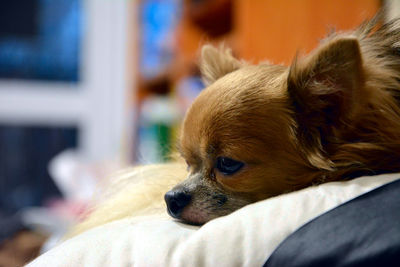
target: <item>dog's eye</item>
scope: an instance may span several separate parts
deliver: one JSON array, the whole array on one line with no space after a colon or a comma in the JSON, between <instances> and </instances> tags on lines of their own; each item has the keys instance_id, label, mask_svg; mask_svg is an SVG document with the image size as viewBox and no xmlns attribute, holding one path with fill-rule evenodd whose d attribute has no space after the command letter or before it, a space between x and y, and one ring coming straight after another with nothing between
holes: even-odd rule
<instances>
[{"instance_id":1,"label":"dog's eye","mask_svg":"<svg viewBox=\"0 0 400 267\"><path fill-rule=\"evenodd\" d=\"M224 157L218 157L217 159L215 168L222 173L226 175L231 175L235 173L241 169L244 165L244 163L239 161L234 160L230 158Z\"/></svg>"}]
</instances>

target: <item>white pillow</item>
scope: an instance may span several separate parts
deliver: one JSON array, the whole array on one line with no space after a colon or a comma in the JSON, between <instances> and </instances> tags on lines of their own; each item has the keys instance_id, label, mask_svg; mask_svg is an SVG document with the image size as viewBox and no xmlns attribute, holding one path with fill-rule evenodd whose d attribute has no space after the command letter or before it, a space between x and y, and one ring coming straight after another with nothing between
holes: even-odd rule
<instances>
[{"instance_id":1,"label":"white pillow","mask_svg":"<svg viewBox=\"0 0 400 267\"><path fill-rule=\"evenodd\" d=\"M31 262L28 266L147 266L262 266L281 241L305 223L319 215L351 199L382 185L400 178L398 173L368 177L364 177L344 182L334 182L308 188L295 192L262 201L245 207L229 215L211 221L200 228L179 223L165 216L139 217L120 220L92 229L61 244Z\"/></svg>"}]
</instances>

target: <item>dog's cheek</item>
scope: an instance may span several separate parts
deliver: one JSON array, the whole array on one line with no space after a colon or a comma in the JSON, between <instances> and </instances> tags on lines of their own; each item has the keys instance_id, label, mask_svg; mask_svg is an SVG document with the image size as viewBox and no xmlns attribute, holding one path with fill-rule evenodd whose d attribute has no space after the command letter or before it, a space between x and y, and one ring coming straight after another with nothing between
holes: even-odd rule
<instances>
[{"instance_id":1,"label":"dog's cheek","mask_svg":"<svg viewBox=\"0 0 400 267\"><path fill-rule=\"evenodd\" d=\"M220 193L210 193L196 200L183 211L182 215L182 219L189 223L198 224L202 224L219 217L227 215L253 202L255 202L241 197L225 195Z\"/></svg>"},{"instance_id":2,"label":"dog's cheek","mask_svg":"<svg viewBox=\"0 0 400 267\"><path fill-rule=\"evenodd\" d=\"M254 167L246 169L248 170L230 176L224 175L216 171L216 179L219 184L224 188L234 193L254 193L258 191L264 187L265 181L264 169L260 167Z\"/></svg>"},{"instance_id":3,"label":"dog's cheek","mask_svg":"<svg viewBox=\"0 0 400 267\"><path fill-rule=\"evenodd\" d=\"M234 195L240 195L252 202L261 200L281 194L285 192L289 192L293 190L293 186L286 177L291 177L289 168L279 168L267 163L264 163L250 168L244 172L231 176L225 176L221 174L217 174L216 177L217 182L226 190ZM284 161L281 166L287 166Z\"/></svg>"}]
</instances>

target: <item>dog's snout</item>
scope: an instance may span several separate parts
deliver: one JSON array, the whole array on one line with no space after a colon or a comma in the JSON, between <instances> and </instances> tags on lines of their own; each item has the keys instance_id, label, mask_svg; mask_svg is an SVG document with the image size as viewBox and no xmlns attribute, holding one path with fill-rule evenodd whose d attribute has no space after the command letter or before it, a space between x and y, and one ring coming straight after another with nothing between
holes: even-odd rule
<instances>
[{"instance_id":1,"label":"dog's snout","mask_svg":"<svg viewBox=\"0 0 400 267\"><path fill-rule=\"evenodd\" d=\"M191 200L191 195L183 191L171 190L172 191L168 191L165 195L165 199L167 206L168 212L172 217L176 218L180 218L180 216L184 208L188 205Z\"/></svg>"}]
</instances>

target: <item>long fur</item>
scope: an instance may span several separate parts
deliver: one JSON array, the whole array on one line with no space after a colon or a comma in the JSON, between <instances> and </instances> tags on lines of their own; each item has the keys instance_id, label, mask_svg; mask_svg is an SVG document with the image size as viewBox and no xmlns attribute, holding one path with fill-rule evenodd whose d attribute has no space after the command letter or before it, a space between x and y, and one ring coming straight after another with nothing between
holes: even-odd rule
<instances>
[{"instance_id":1,"label":"long fur","mask_svg":"<svg viewBox=\"0 0 400 267\"><path fill-rule=\"evenodd\" d=\"M323 125L315 132L313 137L323 151L319 156L318 162L329 162L329 169L324 168L305 175L309 177L313 176L323 181L336 180L358 176L400 171L400 109L399 105L400 95L400 20L394 20L382 25L379 20L382 13L373 19L365 23L354 32L344 33L334 33L324 40L326 44L345 37L353 37L358 39L362 57L364 85L356 96L362 105L350 121L344 121L340 129L326 129L331 126ZM296 61L291 68L291 72L296 72ZM333 136L329 136L328 131L333 131ZM300 73L291 73L298 77ZM327 136L331 139L326 140Z\"/></svg>"},{"instance_id":2,"label":"long fur","mask_svg":"<svg viewBox=\"0 0 400 267\"><path fill-rule=\"evenodd\" d=\"M66 236L68 238L75 236L87 230L106 223L130 216L138 216L165 213L166 207L164 201L164 194L167 190L183 180L187 176L186 165L179 163L170 163L168 164L161 164L142 166L126 169L119 172L110 178L111 182L101 195L91 205L83 221L74 226Z\"/></svg>"},{"instance_id":3,"label":"long fur","mask_svg":"<svg viewBox=\"0 0 400 267\"><path fill-rule=\"evenodd\" d=\"M358 176L400 171L400 20L394 20L382 25L380 14L352 32L334 33L328 36L314 52L304 58L296 58L290 67L262 64L253 66L235 59L229 50L221 51L210 46L204 46L202 54L201 69L203 77L210 86L202 92L190 109L184 122L181 146L181 151L190 167L190 178L179 184L180 188L195 188L193 204L190 204L189 220L201 222L226 214L249 203L323 182L348 179ZM170 164L140 167L126 173L122 188L95 206L92 213L80 224L71 231L71 236L96 226L121 218L164 211L163 194L174 185L181 182L188 174L182 164ZM223 177L210 169L213 163L207 163L219 153L233 155L257 166L232 178ZM222 196L228 200L226 205L217 204Z\"/></svg>"}]
</instances>

